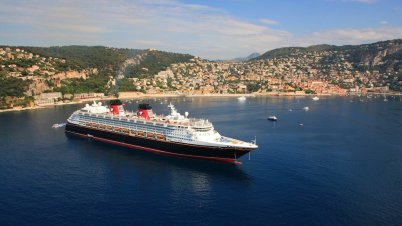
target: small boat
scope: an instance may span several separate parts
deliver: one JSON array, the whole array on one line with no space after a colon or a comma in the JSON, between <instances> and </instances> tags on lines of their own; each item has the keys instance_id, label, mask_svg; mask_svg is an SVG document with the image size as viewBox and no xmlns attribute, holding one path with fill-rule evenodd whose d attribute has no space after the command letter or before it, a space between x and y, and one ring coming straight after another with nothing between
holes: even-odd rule
<instances>
[{"instance_id":1,"label":"small boat","mask_svg":"<svg viewBox=\"0 0 402 226\"><path fill-rule=\"evenodd\" d=\"M319 97L316 96L312 98L312 100L317 101L319 100Z\"/></svg>"},{"instance_id":2,"label":"small boat","mask_svg":"<svg viewBox=\"0 0 402 226\"><path fill-rule=\"evenodd\" d=\"M309 107L307 106L305 107L303 107L304 112L305 111L309 111Z\"/></svg>"},{"instance_id":3,"label":"small boat","mask_svg":"<svg viewBox=\"0 0 402 226\"><path fill-rule=\"evenodd\" d=\"M149 138L154 138L155 135L153 133L149 133L149 131L146 136Z\"/></svg>"},{"instance_id":4,"label":"small boat","mask_svg":"<svg viewBox=\"0 0 402 226\"><path fill-rule=\"evenodd\" d=\"M242 96L237 98L239 101L245 101L246 99L246 97L245 96Z\"/></svg>"},{"instance_id":5,"label":"small boat","mask_svg":"<svg viewBox=\"0 0 402 226\"><path fill-rule=\"evenodd\" d=\"M66 123L55 123L57 124L53 124L52 127L53 128L58 128L62 127L66 125Z\"/></svg>"},{"instance_id":6,"label":"small boat","mask_svg":"<svg viewBox=\"0 0 402 226\"><path fill-rule=\"evenodd\" d=\"M158 140L159 139L164 140L165 138L165 136L161 134L157 134L156 136Z\"/></svg>"},{"instance_id":7,"label":"small boat","mask_svg":"<svg viewBox=\"0 0 402 226\"><path fill-rule=\"evenodd\" d=\"M267 119L271 121L276 121L279 119L275 116L269 116Z\"/></svg>"}]
</instances>

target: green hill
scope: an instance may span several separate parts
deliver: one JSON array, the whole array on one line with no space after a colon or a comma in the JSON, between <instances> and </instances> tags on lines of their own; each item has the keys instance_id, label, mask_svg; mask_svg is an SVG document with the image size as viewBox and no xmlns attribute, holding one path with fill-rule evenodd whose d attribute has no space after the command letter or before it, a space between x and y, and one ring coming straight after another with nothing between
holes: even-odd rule
<instances>
[{"instance_id":1,"label":"green hill","mask_svg":"<svg viewBox=\"0 0 402 226\"><path fill-rule=\"evenodd\" d=\"M66 63L58 65L58 69L63 70L79 70L89 68L94 68L103 69L108 68L113 69L117 69L127 56L130 50L109 48L101 46L57 46L53 47L18 47L24 49L34 54L37 54L41 56L46 57L61 58L66 60Z\"/></svg>"},{"instance_id":2,"label":"green hill","mask_svg":"<svg viewBox=\"0 0 402 226\"><path fill-rule=\"evenodd\" d=\"M65 94L71 94L91 92L101 92L108 94L117 91L118 86L114 88L110 86L110 78L117 78L122 72L129 77L138 77L142 78L154 75L170 66L173 63L186 62L190 60L193 56L186 54L172 53L153 50L146 50L119 48L111 48L100 46L75 46L32 47L28 46L0 46L2 53L0 57L0 105L4 106L7 98L12 100L16 98L20 99L32 93L59 91ZM82 77L74 77L52 76L60 73L72 71L86 74ZM121 89L128 89L124 85ZM131 81L126 81L128 85Z\"/></svg>"},{"instance_id":3,"label":"green hill","mask_svg":"<svg viewBox=\"0 0 402 226\"><path fill-rule=\"evenodd\" d=\"M156 50L148 50L144 56L139 64L129 66L126 70L126 77L139 78L146 78L154 75L161 71L166 70L171 64L178 63L189 62L193 57L192 55L167 52L160 51Z\"/></svg>"}]
</instances>

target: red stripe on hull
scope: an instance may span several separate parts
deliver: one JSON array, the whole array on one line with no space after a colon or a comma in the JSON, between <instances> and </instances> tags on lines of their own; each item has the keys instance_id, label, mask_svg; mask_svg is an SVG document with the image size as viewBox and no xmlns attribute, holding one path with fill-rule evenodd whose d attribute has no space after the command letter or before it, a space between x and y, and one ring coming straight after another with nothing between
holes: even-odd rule
<instances>
[{"instance_id":1,"label":"red stripe on hull","mask_svg":"<svg viewBox=\"0 0 402 226\"><path fill-rule=\"evenodd\" d=\"M189 155L174 153L172 153L161 150L144 147L125 143L123 142L115 141L107 139L97 137L89 135L85 135L83 134L66 131L67 132L81 137L94 139L99 141L113 144L117 145L134 149L137 149L160 154L172 156L186 157L187 158L200 159L216 161L233 163L237 164L241 164L242 163L236 160L237 159L219 158L212 157L198 156Z\"/></svg>"}]
</instances>

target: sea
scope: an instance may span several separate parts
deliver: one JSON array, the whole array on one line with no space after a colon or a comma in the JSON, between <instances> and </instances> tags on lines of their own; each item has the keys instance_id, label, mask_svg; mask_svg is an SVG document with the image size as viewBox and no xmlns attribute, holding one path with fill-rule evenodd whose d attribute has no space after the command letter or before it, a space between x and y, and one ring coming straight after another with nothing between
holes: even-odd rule
<instances>
[{"instance_id":1,"label":"sea","mask_svg":"<svg viewBox=\"0 0 402 226\"><path fill-rule=\"evenodd\" d=\"M240 159L240 165L159 155L65 135L64 128L52 128L53 123L63 123L76 110L85 104L57 106L38 110L0 113L0 225L402 225L402 100L398 97L388 97L386 102L382 96L364 97L321 97L317 102L308 97L249 97L243 102L234 97L191 97L165 98L125 101L125 109L134 111L139 101L152 104L154 112L168 114L169 110L167 106L171 101L182 114L187 111L190 117L204 118L210 120L221 134L247 141L256 140L259 148ZM273 115L279 119L275 123L266 119Z\"/></svg>"}]
</instances>

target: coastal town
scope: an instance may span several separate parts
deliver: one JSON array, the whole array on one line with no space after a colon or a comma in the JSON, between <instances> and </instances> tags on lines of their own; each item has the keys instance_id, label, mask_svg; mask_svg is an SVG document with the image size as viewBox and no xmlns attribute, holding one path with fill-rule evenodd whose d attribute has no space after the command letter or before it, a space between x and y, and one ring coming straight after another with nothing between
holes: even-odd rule
<instances>
[{"instance_id":1,"label":"coastal town","mask_svg":"<svg viewBox=\"0 0 402 226\"><path fill-rule=\"evenodd\" d=\"M371 92L386 93L391 91L390 86L396 91L401 88L402 78L402 67L395 71L392 67L382 70L357 70L368 66L369 62L356 65L348 61L349 55L336 51L313 51L297 53L290 56L268 59L259 59L243 62L211 62L197 57L186 63L173 64L165 71L160 72L152 78L142 79L132 79L138 90L145 90L149 93L159 93L173 90L186 94L225 94L244 93L290 95L316 94L321 95L340 95L364 93ZM377 59L375 63L380 67L384 63Z\"/></svg>"},{"instance_id":2,"label":"coastal town","mask_svg":"<svg viewBox=\"0 0 402 226\"><path fill-rule=\"evenodd\" d=\"M357 65L347 60L351 57L347 53L329 50L321 51L295 51L285 56L269 58L258 58L247 61L209 61L195 56L187 62L177 62L171 64L163 70L151 76L124 76L108 75L103 88L107 90L118 89L121 79L128 81L131 89L113 93L97 92L66 92L62 89L65 82L72 79L84 80L99 74L98 68L87 68L78 70L66 69L66 59L40 56L20 48L5 47L0 49L0 74L3 79L11 78L28 83L23 95L1 97L8 108L14 108L19 106L30 107L74 102L91 99L100 99L111 98L118 95L123 98L133 98L142 96L165 95L260 95L344 95L374 93L399 93L402 82L402 69L395 70L391 67L381 70L360 70L365 67L364 63ZM385 63L380 60L374 62L380 66ZM128 62L140 62L129 57ZM149 49L148 55L157 50ZM140 69L146 72L148 68L144 67ZM18 100L23 103L18 105Z\"/></svg>"}]
</instances>

